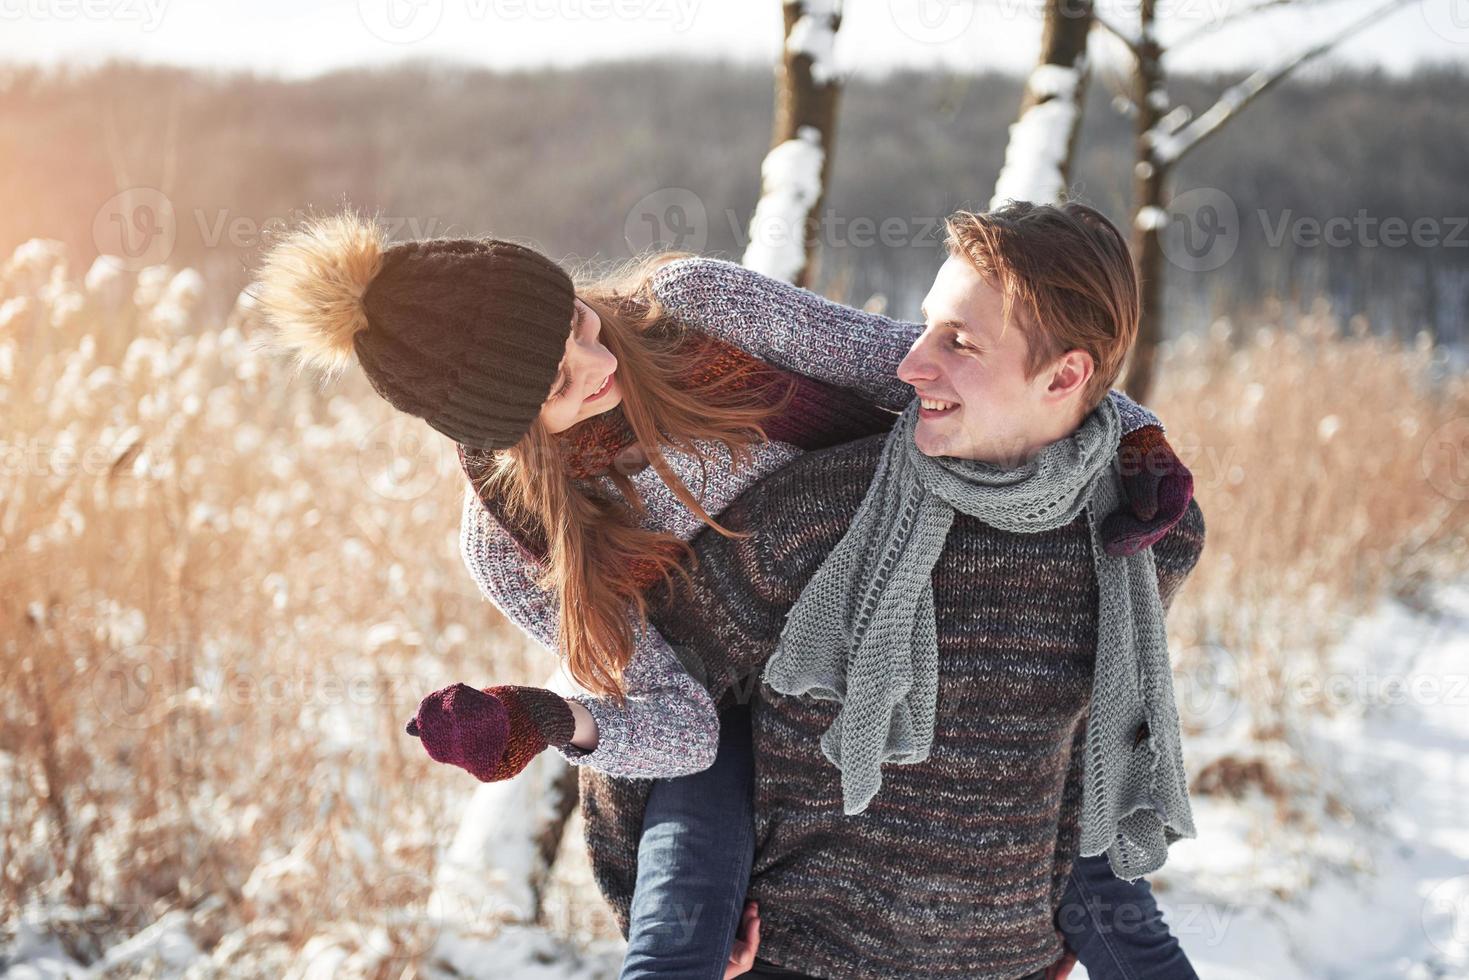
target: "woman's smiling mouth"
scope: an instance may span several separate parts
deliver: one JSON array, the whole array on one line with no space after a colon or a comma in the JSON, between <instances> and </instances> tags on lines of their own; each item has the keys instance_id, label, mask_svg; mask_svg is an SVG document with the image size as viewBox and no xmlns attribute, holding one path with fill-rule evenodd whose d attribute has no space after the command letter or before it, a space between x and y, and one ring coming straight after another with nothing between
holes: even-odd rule
<instances>
[{"instance_id":1,"label":"woman's smiling mouth","mask_svg":"<svg viewBox=\"0 0 1469 980\"><path fill-rule=\"evenodd\" d=\"M615 375L615 373L608 375L599 388L586 398L585 401L590 401L598 398L605 394L610 387L612 380Z\"/></svg>"}]
</instances>

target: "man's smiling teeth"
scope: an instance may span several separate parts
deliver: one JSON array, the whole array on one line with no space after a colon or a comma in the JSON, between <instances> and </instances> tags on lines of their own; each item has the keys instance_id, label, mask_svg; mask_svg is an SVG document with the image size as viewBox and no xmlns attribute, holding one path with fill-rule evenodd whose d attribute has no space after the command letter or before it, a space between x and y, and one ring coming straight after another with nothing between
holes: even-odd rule
<instances>
[{"instance_id":1,"label":"man's smiling teeth","mask_svg":"<svg viewBox=\"0 0 1469 980\"><path fill-rule=\"evenodd\" d=\"M957 406L957 403L953 403L925 398L920 398L921 407L926 409L940 411L949 409Z\"/></svg>"}]
</instances>

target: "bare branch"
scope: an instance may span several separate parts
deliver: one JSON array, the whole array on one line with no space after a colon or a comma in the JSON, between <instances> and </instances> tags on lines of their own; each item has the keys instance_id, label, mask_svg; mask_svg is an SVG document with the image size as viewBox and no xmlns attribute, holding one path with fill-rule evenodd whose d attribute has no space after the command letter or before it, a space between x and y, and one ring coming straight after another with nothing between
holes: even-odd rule
<instances>
[{"instance_id":1,"label":"bare branch","mask_svg":"<svg viewBox=\"0 0 1469 980\"><path fill-rule=\"evenodd\" d=\"M1169 41L1170 52L1199 38L1267 10L1282 7L1310 10L1341 1L1342 0L1262 0L1256 4L1236 11L1212 23L1205 23Z\"/></svg>"},{"instance_id":2,"label":"bare branch","mask_svg":"<svg viewBox=\"0 0 1469 980\"><path fill-rule=\"evenodd\" d=\"M1251 6L1239 9L1215 21L1205 22L1173 39L1169 43L1170 51L1185 45L1206 34L1210 34L1226 26L1269 9L1280 7L1302 8L1324 4L1332 0L1318 0L1314 3L1303 0L1261 0Z\"/></svg>"},{"instance_id":3,"label":"bare branch","mask_svg":"<svg viewBox=\"0 0 1469 980\"><path fill-rule=\"evenodd\" d=\"M1099 15L1094 13L1093 18L1094 22L1124 44L1134 57L1139 57L1139 39L1129 34L1118 26L1114 25Z\"/></svg>"},{"instance_id":4,"label":"bare branch","mask_svg":"<svg viewBox=\"0 0 1469 980\"><path fill-rule=\"evenodd\" d=\"M1237 115L1244 107L1284 79L1302 65L1325 53L1348 37L1389 13L1417 0L1389 0L1323 40L1271 67L1258 70L1241 82L1227 89L1210 108L1176 134L1154 131L1155 161L1167 165L1174 164L1203 140Z\"/></svg>"}]
</instances>

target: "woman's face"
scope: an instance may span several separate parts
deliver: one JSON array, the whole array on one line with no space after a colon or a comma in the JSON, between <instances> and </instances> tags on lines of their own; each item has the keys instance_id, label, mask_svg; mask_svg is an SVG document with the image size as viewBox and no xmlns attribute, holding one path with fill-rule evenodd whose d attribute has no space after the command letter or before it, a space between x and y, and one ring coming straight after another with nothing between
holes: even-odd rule
<instances>
[{"instance_id":1,"label":"woman's face","mask_svg":"<svg viewBox=\"0 0 1469 980\"><path fill-rule=\"evenodd\" d=\"M598 314L578 298L575 302L571 331L566 343L565 352L547 400L542 405L539 418L550 433L563 432L583 420L610 410L620 404L621 394L617 373L618 363L614 355L599 340L601 323Z\"/></svg>"}]
</instances>

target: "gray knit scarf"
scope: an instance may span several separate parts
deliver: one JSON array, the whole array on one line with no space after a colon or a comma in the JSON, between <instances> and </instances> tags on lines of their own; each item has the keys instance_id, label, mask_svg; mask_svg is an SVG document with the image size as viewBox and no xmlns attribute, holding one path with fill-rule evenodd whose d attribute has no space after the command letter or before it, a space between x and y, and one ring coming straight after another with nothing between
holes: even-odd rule
<instances>
[{"instance_id":1,"label":"gray knit scarf","mask_svg":"<svg viewBox=\"0 0 1469 980\"><path fill-rule=\"evenodd\" d=\"M938 682L937 641L931 575L958 510L1002 531L1023 534L1056 529L1086 512L1099 588L1098 644L1086 747L1081 844L1082 855L1107 853L1115 874L1132 879L1161 867L1173 840L1195 836L1186 787L1161 601L1151 549L1126 557L1107 556L1098 533L1099 522L1122 502L1121 488L1112 466L1122 434L1116 405L1108 398L1089 414L1076 432L1049 445L1029 461L1012 469L967 459L927 456L914 443L919 403L911 402L887 437L874 479L847 532L807 585L792 610L762 677L776 692L840 701L842 708L820 741L823 754L840 769L845 814L861 813L881 787L881 763L914 764L928 759L934 732Z\"/></svg>"}]
</instances>

